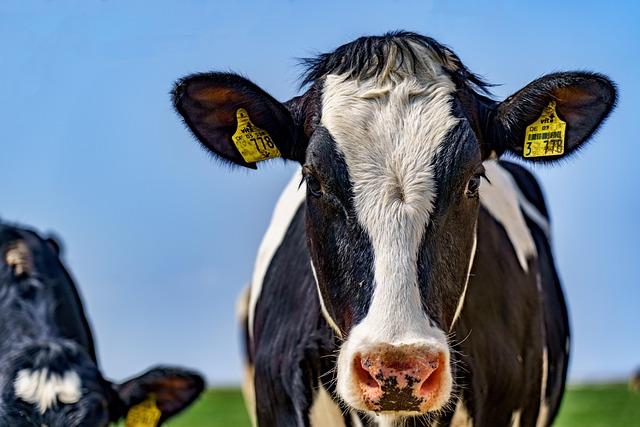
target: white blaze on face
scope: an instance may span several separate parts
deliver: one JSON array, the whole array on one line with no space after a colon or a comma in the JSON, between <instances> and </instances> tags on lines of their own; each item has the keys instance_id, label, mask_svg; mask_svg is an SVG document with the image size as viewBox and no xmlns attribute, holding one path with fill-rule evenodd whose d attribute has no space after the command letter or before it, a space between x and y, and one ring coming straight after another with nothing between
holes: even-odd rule
<instances>
[{"instance_id":1,"label":"white blaze on face","mask_svg":"<svg viewBox=\"0 0 640 427\"><path fill-rule=\"evenodd\" d=\"M420 244L436 201L437 191L433 167L433 161L448 133L459 120L453 116L451 103L455 85L434 60L419 66L420 74L405 73L391 74L383 81L379 79L355 80L336 75L328 75L325 80L322 102L322 125L327 128L344 157L353 187L354 205L358 220L370 237L374 256L374 290L369 310L362 322L352 329L340 352L338 364L338 392L347 403L359 405L360 399L352 374L351 362L355 354L382 344L398 345L409 344L423 345L443 352L449 360L445 333L431 325L422 305L417 276L417 260ZM451 381L447 367L449 389Z\"/></svg>"},{"instance_id":2,"label":"white blaze on face","mask_svg":"<svg viewBox=\"0 0 640 427\"><path fill-rule=\"evenodd\" d=\"M68 371L61 375L51 373L46 369L32 371L27 369L18 371L14 384L15 395L19 398L28 403L36 405L40 413L43 413L58 402L65 404L72 404L78 402L82 395L81 380L78 374L74 371Z\"/></svg>"}]
</instances>

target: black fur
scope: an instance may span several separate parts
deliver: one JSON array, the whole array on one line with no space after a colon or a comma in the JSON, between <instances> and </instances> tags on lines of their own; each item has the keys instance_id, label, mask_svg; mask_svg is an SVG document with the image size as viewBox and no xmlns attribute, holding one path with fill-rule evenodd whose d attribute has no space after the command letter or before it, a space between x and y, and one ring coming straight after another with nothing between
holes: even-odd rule
<instances>
[{"instance_id":1,"label":"black fur","mask_svg":"<svg viewBox=\"0 0 640 427\"><path fill-rule=\"evenodd\" d=\"M162 411L161 422L179 411L192 402L204 388L204 382L199 374L188 370L166 367L158 367L121 385L114 384L103 377L97 363L92 335L76 286L59 258L61 245L42 238L34 231L0 223L0 426L103 426L124 416L129 408L145 399L151 393L157 394L157 404ZM16 396L14 382L20 370L48 372L48 377L74 372L80 377L82 394L78 402L66 404L57 401L43 413L33 404ZM23 255L19 266L8 254L19 246Z\"/></svg>"},{"instance_id":2,"label":"black fur","mask_svg":"<svg viewBox=\"0 0 640 427\"><path fill-rule=\"evenodd\" d=\"M393 31L380 36L365 36L341 46L329 53L320 54L315 57L300 59L301 64L306 68L301 77L301 87L320 81L324 77L329 74L348 74L350 78L363 79L379 75L386 66L386 57L390 45L397 47L400 55L398 67L407 60L415 70L417 59L411 44L420 45L436 53L444 63L451 64L447 69L454 81L479 91L485 94L489 94L489 89L492 85L486 82L479 76L470 71L453 51L432 38L408 31Z\"/></svg>"}]
</instances>

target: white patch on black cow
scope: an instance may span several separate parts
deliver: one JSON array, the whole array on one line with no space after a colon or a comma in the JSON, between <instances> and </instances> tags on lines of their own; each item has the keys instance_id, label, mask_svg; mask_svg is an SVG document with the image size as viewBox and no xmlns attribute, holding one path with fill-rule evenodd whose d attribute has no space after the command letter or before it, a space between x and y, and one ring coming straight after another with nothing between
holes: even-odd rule
<instances>
[{"instance_id":1,"label":"white patch on black cow","mask_svg":"<svg viewBox=\"0 0 640 427\"><path fill-rule=\"evenodd\" d=\"M305 187L300 185L302 178L301 173L298 169L286 187L278 200L273 212L271 221L259 248L255 263L251 284L248 313L248 325L249 335L253 340L253 327L255 312L255 308L260 295L264 279L271 261L277 250L280 246L285 235L295 214L304 200L306 195Z\"/></svg>"},{"instance_id":2,"label":"white patch on black cow","mask_svg":"<svg viewBox=\"0 0 640 427\"><path fill-rule=\"evenodd\" d=\"M320 385L314 397L313 403L310 409L309 414L310 426L320 426L345 427L345 423L342 411L325 388L321 385Z\"/></svg>"},{"instance_id":3,"label":"white patch on black cow","mask_svg":"<svg viewBox=\"0 0 640 427\"><path fill-rule=\"evenodd\" d=\"M524 271L528 273L528 259L535 256L537 252L533 238L521 210L521 199L517 196L521 194L511 174L503 168L496 161L490 160L484 162L485 171L488 181L483 181L480 188L480 199L482 204L496 221L502 225L511 242L521 267Z\"/></svg>"},{"instance_id":4,"label":"white patch on black cow","mask_svg":"<svg viewBox=\"0 0 640 427\"><path fill-rule=\"evenodd\" d=\"M14 390L17 397L28 403L36 405L40 413L44 413L48 409L52 407L58 402L65 404L70 404L77 403L82 396L81 380L78 374L74 371L67 371L61 375L52 373L45 368L41 370L33 370L23 369L18 372L14 384Z\"/></svg>"},{"instance_id":5,"label":"white patch on black cow","mask_svg":"<svg viewBox=\"0 0 640 427\"><path fill-rule=\"evenodd\" d=\"M25 242L21 240L8 244L8 248L5 253L5 260L6 264L12 267L15 274L19 276L31 274L33 267L33 260L31 252Z\"/></svg>"},{"instance_id":6,"label":"white patch on black cow","mask_svg":"<svg viewBox=\"0 0 640 427\"><path fill-rule=\"evenodd\" d=\"M520 427L521 423L521 419L522 411L520 408L519 410L517 410L512 413L511 423L511 427Z\"/></svg>"},{"instance_id":7,"label":"white patch on black cow","mask_svg":"<svg viewBox=\"0 0 640 427\"><path fill-rule=\"evenodd\" d=\"M460 399L456 405L455 411L451 420L450 427L473 427L473 421L467 410L463 400Z\"/></svg>"},{"instance_id":8,"label":"white patch on black cow","mask_svg":"<svg viewBox=\"0 0 640 427\"><path fill-rule=\"evenodd\" d=\"M424 311L418 286L417 259L421 241L437 199L437 189L434 174L434 160L449 131L460 121L452 113L452 95L457 88L443 70L439 59L427 47L415 45L415 56L419 59L417 64L399 64L394 52L388 52L387 59L389 65L381 75L361 80L350 79L348 75L328 75L325 80L322 101L322 124L334 138L338 150L344 157L352 184L357 219L370 236L374 257L374 289L368 314L351 332L341 349L338 364L338 392L348 403L357 405L360 398L352 373L351 361L355 353L384 343L396 346L407 345L421 345L444 354L448 365L449 352L444 332L432 325ZM451 385L450 373L447 368L441 396L448 396Z\"/></svg>"},{"instance_id":9,"label":"white patch on black cow","mask_svg":"<svg viewBox=\"0 0 640 427\"><path fill-rule=\"evenodd\" d=\"M548 379L548 349L546 345L544 346L542 357L542 371L541 390L540 407L538 415L536 422L536 427L543 427L547 425L548 411L548 406L546 398L546 394Z\"/></svg>"}]
</instances>

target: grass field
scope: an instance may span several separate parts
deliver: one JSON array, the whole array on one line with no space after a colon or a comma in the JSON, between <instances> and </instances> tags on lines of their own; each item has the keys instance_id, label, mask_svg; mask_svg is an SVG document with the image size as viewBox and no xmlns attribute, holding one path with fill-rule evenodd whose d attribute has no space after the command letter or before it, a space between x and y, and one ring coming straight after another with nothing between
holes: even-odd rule
<instances>
[{"instance_id":1,"label":"grass field","mask_svg":"<svg viewBox=\"0 0 640 427\"><path fill-rule=\"evenodd\" d=\"M570 387L565 397L559 417L554 425L558 427L640 427L640 394L630 392L625 384L582 386ZM250 426L250 422L244 407L240 391L236 389L213 389L206 392L203 397L186 412L165 424L171 427L246 427Z\"/></svg>"}]
</instances>

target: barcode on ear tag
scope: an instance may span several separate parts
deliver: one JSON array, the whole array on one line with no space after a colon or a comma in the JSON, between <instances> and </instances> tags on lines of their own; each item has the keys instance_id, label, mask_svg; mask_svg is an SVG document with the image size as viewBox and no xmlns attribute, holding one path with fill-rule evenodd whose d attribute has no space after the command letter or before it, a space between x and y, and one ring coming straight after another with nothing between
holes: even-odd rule
<instances>
[{"instance_id":1,"label":"barcode on ear tag","mask_svg":"<svg viewBox=\"0 0 640 427\"><path fill-rule=\"evenodd\" d=\"M241 108L236 111L237 121L237 128L232 138L243 159L248 163L252 163L281 156L279 151L268 132L259 128L251 122L248 112L245 109Z\"/></svg>"},{"instance_id":2,"label":"barcode on ear tag","mask_svg":"<svg viewBox=\"0 0 640 427\"><path fill-rule=\"evenodd\" d=\"M161 416L161 412L158 408L156 404L155 396L151 395L149 398L137 405L131 407L127 414L125 422L125 427L156 427Z\"/></svg>"},{"instance_id":3,"label":"barcode on ear tag","mask_svg":"<svg viewBox=\"0 0 640 427\"><path fill-rule=\"evenodd\" d=\"M550 156L556 156L564 154L566 123L557 116L556 109L556 102L552 100L549 104L543 111L540 117L533 123L528 126L525 133L523 156L527 158Z\"/></svg>"}]
</instances>

